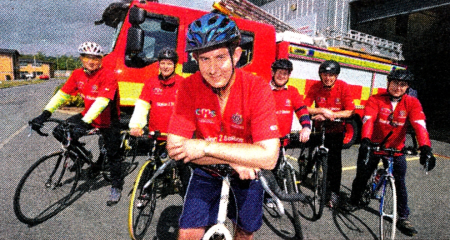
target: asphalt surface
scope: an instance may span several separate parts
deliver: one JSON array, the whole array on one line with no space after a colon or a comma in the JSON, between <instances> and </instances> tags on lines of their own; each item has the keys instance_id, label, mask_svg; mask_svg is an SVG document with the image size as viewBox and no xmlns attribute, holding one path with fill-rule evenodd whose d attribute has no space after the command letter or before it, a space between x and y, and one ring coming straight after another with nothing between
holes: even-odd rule
<instances>
[{"instance_id":1,"label":"asphalt surface","mask_svg":"<svg viewBox=\"0 0 450 240\"><path fill-rule=\"evenodd\" d=\"M41 156L58 150L59 144L51 137L45 138L34 134L28 137L27 121L39 114L50 98L54 89L61 81L51 80L43 84L5 89L0 89L0 157L1 161L0 194L0 239L129 239L127 224L129 195L137 170L126 176L122 199L117 205L110 207L106 206L106 201L109 195L109 186L101 177L91 180L82 180L70 205L45 222L34 226L29 226L20 222L15 215L13 209L13 195L18 182L29 166ZM437 168L426 175L421 169L417 156L408 156L407 184L411 214L410 219L419 232L415 237L408 237L397 231L397 239L450 239L450 230L447 226L450 222L450 183L449 179L450 161L450 144L433 141L433 148L437 158ZM378 225L377 206L373 201L368 208L348 214L326 208L321 219L314 221L308 219L308 208L300 209L306 215L301 219L303 239L378 239ZM158 202L154 221L144 239L175 239L178 226L177 220L182 208L182 197L175 195ZM285 204L288 215L280 218L271 216L272 211L265 211L262 228L255 234L255 239L294 239L293 226L289 218L290 204ZM355 162L358 146L354 146L343 152L343 172L341 194L344 199L349 195L351 183L355 175ZM95 139L90 139L87 146L95 151ZM55 117L66 118L70 115L65 113L55 113ZM146 159L142 155L138 160L141 165ZM289 151L288 154L295 155L295 152Z\"/></svg>"}]
</instances>

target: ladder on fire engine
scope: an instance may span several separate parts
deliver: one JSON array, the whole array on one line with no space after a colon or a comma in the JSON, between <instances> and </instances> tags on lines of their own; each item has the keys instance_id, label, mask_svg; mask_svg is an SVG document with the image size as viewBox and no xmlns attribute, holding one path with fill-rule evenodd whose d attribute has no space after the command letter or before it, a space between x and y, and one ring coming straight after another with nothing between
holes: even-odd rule
<instances>
[{"instance_id":1,"label":"ladder on fire engine","mask_svg":"<svg viewBox=\"0 0 450 240\"><path fill-rule=\"evenodd\" d=\"M287 31L298 32L296 29L280 20L257 6L245 0L223 0L214 3L213 7L224 14L238 17L267 24L273 25L277 32L283 32Z\"/></svg>"},{"instance_id":2,"label":"ladder on fire engine","mask_svg":"<svg viewBox=\"0 0 450 240\"><path fill-rule=\"evenodd\" d=\"M324 33L327 45L331 46L331 52L335 49L342 49L366 54L397 61L404 60L402 53L402 44L383 39L367 34L353 30L350 30L346 33L340 33L326 29ZM282 33L287 31L301 34L301 32L294 27L286 23L262 9L246 0L221 0L213 4L213 8L225 14L268 24L273 25L277 33ZM320 37L313 40L320 42Z\"/></svg>"}]
</instances>

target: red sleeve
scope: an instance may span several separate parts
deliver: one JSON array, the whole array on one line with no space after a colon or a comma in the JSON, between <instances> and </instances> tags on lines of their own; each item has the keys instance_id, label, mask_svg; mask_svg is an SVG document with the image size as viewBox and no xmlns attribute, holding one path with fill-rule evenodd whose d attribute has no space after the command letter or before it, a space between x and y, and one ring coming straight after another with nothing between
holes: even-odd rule
<instances>
[{"instance_id":1,"label":"red sleeve","mask_svg":"<svg viewBox=\"0 0 450 240\"><path fill-rule=\"evenodd\" d=\"M347 83L343 82L342 83L342 93L343 107L345 108L341 110L354 110L355 108L355 106L353 102L353 98L351 93L350 88Z\"/></svg>"},{"instance_id":2,"label":"red sleeve","mask_svg":"<svg viewBox=\"0 0 450 240\"><path fill-rule=\"evenodd\" d=\"M151 98L153 90L152 91L153 85L153 78L150 78L144 82L144 85L140 95L139 98L140 99L149 103L151 103Z\"/></svg>"},{"instance_id":3,"label":"red sleeve","mask_svg":"<svg viewBox=\"0 0 450 240\"><path fill-rule=\"evenodd\" d=\"M428 145L426 146L431 146L431 143L429 138L429 134L426 128L426 123L425 125L426 118L421 105L418 99L410 96L404 96L408 98L406 99L408 102L409 120L416 134L416 136L419 146Z\"/></svg>"},{"instance_id":4,"label":"red sleeve","mask_svg":"<svg viewBox=\"0 0 450 240\"><path fill-rule=\"evenodd\" d=\"M316 92L317 87L316 87L318 83L322 84L319 82L311 86L311 87L306 94L304 101L304 102L307 107L311 107L314 102L316 97L317 91Z\"/></svg>"},{"instance_id":5,"label":"red sleeve","mask_svg":"<svg viewBox=\"0 0 450 240\"><path fill-rule=\"evenodd\" d=\"M290 86L290 99L292 103L296 116L297 116L302 127L307 127L311 128L310 121L309 113L307 109L307 107L303 100L302 96L298 92L297 88L293 87Z\"/></svg>"},{"instance_id":6,"label":"red sleeve","mask_svg":"<svg viewBox=\"0 0 450 240\"><path fill-rule=\"evenodd\" d=\"M375 121L376 121L378 115L379 109L377 102L375 97L370 97L365 107L364 114L364 118L363 116L362 122L361 139L366 138L367 138L371 139L372 137L373 130Z\"/></svg>"},{"instance_id":7,"label":"red sleeve","mask_svg":"<svg viewBox=\"0 0 450 240\"><path fill-rule=\"evenodd\" d=\"M194 77L196 76L195 74L190 77L182 80L181 79L175 103L174 112L171 117L168 128L168 133L176 135L187 138L191 138L196 128L195 115L195 100L194 102L195 96L191 96L193 84L191 84L195 81Z\"/></svg>"},{"instance_id":8,"label":"red sleeve","mask_svg":"<svg viewBox=\"0 0 450 240\"><path fill-rule=\"evenodd\" d=\"M118 84L114 74L112 71L105 71L100 82L98 97L102 97L107 98L111 100L114 100L115 94L118 89Z\"/></svg>"},{"instance_id":9,"label":"red sleeve","mask_svg":"<svg viewBox=\"0 0 450 240\"><path fill-rule=\"evenodd\" d=\"M263 79L259 78L254 78L252 86L249 91L251 95L250 104L252 107L251 129L253 142L257 142L261 141L275 138L279 138L280 136L277 124L276 109L275 99L273 95L272 91L269 85Z\"/></svg>"},{"instance_id":10,"label":"red sleeve","mask_svg":"<svg viewBox=\"0 0 450 240\"><path fill-rule=\"evenodd\" d=\"M64 93L71 95L75 95L78 93L77 82L76 84L78 77L78 70L79 69L75 70L74 71L68 79L61 89Z\"/></svg>"}]
</instances>

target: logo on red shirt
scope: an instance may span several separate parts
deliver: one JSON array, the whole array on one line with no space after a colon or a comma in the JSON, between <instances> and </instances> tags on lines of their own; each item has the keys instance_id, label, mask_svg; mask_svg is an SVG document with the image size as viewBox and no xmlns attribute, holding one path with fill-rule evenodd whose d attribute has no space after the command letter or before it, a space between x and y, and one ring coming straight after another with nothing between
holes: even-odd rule
<instances>
[{"instance_id":1,"label":"logo on red shirt","mask_svg":"<svg viewBox=\"0 0 450 240\"><path fill-rule=\"evenodd\" d=\"M286 99L286 105L284 106L288 107L292 106L291 101L290 99Z\"/></svg>"},{"instance_id":2,"label":"logo on red shirt","mask_svg":"<svg viewBox=\"0 0 450 240\"><path fill-rule=\"evenodd\" d=\"M336 98L335 100L335 104L341 104L341 102L340 98Z\"/></svg>"},{"instance_id":3,"label":"logo on red shirt","mask_svg":"<svg viewBox=\"0 0 450 240\"><path fill-rule=\"evenodd\" d=\"M236 113L234 114L233 114L231 118L233 123L238 124L236 125L241 125L243 121L242 117L243 116L237 113Z\"/></svg>"},{"instance_id":4,"label":"logo on red shirt","mask_svg":"<svg viewBox=\"0 0 450 240\"><path fill-rule=\"evenodd\" d=\"M154 94L158 94L158 95L162 94L163 90L161 88L155 87L154 89L153 87L153 92Z\"/></svg>"},{"instance_id":5,"label":"logo on red shirt","mask_svg":"<svg viewBox=\"0 0 450 240\"><path fill-rule=\"evenodd\" d=\"M214 110L206 109L202 109L198 108L197 110L196 108L195 114L198 116L205 118L214 118L216 116L216 112Z\"/></svg>"},{"instance_id":6,"label":"logo on red shirt","mask_svg":"<svg viewBox=\"0 0 450 240\"><path fill-rule=\"evenodd\" d=\"M91 89L91 92L96 93L94 92L98 92L98 86L97 85L93 85Z\"/></svg>"}]
</instances>

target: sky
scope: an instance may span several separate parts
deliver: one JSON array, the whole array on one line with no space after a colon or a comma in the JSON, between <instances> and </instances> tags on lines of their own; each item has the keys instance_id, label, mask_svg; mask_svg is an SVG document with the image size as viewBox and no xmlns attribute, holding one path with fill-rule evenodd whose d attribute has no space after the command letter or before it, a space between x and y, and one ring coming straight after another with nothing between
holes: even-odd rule
<instances>
[{"instance_id":1,"label":"sky","mask_svg":"<svg viewBox=\"0 0 450 240\"><path fill-rule=\"evenodd\" d=\"M85 41L93 41L103 46L106 52L111 51L110 47L112 40L114 29L104 25L94 25L95 20L100 20L104 9L111 3L121 1L119 0L0 0L0 48L18 50L20 54L34 54L41 52L48 56L52 56L69 55L76 56L78 46ZM211 11L214 0L161 0L158 2L169 4Z\"/></svg>"}]
</instances>

